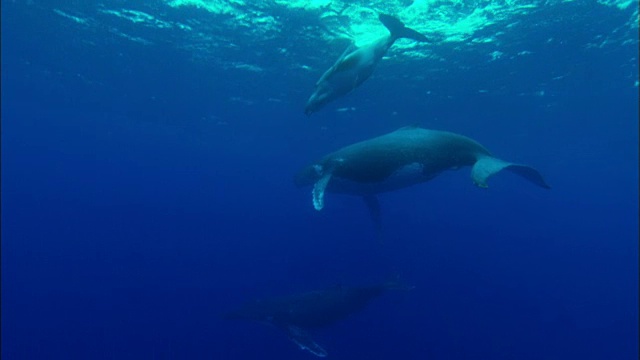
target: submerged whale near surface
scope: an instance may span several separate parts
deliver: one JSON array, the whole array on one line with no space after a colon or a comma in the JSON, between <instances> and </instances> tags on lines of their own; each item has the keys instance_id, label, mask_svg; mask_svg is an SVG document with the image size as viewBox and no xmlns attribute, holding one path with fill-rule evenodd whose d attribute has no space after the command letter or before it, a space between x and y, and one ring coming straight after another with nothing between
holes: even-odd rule
<instances>
[{"instance_id":1,"label":"submerged whale near surface","mask_svg":"<svg viewBox=\"0 0 640 360\"><path fill-rule=\"evenodd\" d=\"M335 286L331 288L286 296L253 301L245 304L237 310L225 314L223 318L264 322L274 326L285 332L290 339L302 349L306 350L319 357L327 357L327 352L310 337L307 330L327 326L345 318L354 313L361 310L373 299L392 289L407 290L411 288L394 283L387 283L377 285L358 287Z\"/></svg>"},{"instance_id":2,"label":"submerged whale near surface","mask_svg":"<svg viewBox=\"0 0 640 360\"><path fill-rule=\"evenodd\" d=\"M359 47L352 44L345 50L332 67L327 70L316 83L314 91L307 102L304 111L307 116L316 112L330 102L352 91L370 77L379 61L398 38L409 38L421 42L428 41L427 37L412 29L408 28L399 20L389 15L380 14L379 19L390 33L369 44Z\"/></svg>"},{"instance_id":3,"label":"submerged whale near surface","mask_svg":"<svg viewBox=\"0 0 640 360\"><path fill-rule=\"evenodd\" d=\"M445 170L455 169L465 166L472 166L471 174L473 181L477 186L486 188L488 178L500 171L505 169L519 175L542 188L550 188L540 173L535 169L526 165L510 163L493 157L489 151L477 142L467 137L450 132L433 130L412 126L408 126L378 137L345 147L324 157L301 170L295 177L295 183L299 186L313 185L313 205L318 210L323 209L325 192L341 193L363 196L375 223L379 228L380 212L376 194L406 187L431 180Z\"/></svg>"}]
</instances>

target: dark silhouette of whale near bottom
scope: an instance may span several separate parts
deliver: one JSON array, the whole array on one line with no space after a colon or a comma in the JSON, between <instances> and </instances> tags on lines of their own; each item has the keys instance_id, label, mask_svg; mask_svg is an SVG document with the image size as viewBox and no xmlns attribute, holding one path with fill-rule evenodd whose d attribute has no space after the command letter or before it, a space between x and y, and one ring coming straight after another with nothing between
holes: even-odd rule
<instances>
[{"instance_id":1,"label":"dark silhouette of whale near bottom","mask_svg":"<svg viewBox=\"0 0 640 360\"><path fill-rule=\"evenodd\" d=\"M502 170L508 170L523 177L539 187L550 188L537 170L529 166L507 162L493 157L489 151L477 142L464 136L449 132L424 129L419 127L411 126L401 128L391 133L345 147L324 157L305 168L296 175L295 182L298 186L313 185L313 204L316 210L323 209L325 191L363 196L378 230L380 229L380 210L376 194L406 187L431 180L445 170L457 169L464 166L472 166L471 174L473 181L477 186L486 188L488 178Z\"/></svg>"},{"instance_id":2,"label":"dark silhouette of whale near bottom","mask_svg":"<svg viewBox=\"0 0 640 360\"><path fill-rule=\"evenodd\" d=\"M310 337L307 330L327 326L345 318L351 314L361 310L373 299L381 295L389 289L410 289L393 283L360 287L351 287L337 286L327 289L262 300L256 300L248 303L237 310L225 314L224 319L238 319L264 322L275 326L285 332L291 340L301 348L321 357L327 356L327 352Z\"/></svg>"}]
</instances>

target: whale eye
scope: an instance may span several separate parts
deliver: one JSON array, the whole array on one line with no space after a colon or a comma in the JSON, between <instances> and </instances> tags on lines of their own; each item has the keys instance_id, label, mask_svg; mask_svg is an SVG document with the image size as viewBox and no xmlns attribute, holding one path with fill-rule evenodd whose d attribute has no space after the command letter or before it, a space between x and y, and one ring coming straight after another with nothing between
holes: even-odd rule
<instances>
[{"instance_id":1,"label":"whale eye","mask_svg":"<svg viewBox=\"0 0 640 360\"><path fill-rule=\"evenodd\" d=\"M322 174L322 170L323 170L321 165L316 164L314 165L313 166L313 170L315 171L316 175L321 176Z\"/></svg>"}]
</instances>

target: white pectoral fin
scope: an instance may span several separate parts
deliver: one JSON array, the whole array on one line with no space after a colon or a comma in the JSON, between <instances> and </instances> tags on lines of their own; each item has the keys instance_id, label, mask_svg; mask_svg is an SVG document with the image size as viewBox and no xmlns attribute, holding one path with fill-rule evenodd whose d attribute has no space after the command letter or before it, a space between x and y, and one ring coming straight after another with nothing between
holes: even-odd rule
<instances>
[{"instance_id":1,"label":"white pectoral fin","mask_svg":"<svg viewBox=\"0 0 640 360\"><path fill-rule=\"evenodd\" d=\"M322 75L315 85L318 86L323 82L325 82L329 77L335 73L342 71L349 67L350 62L349 58L353 51L357 49L353 41L345 50L332 66Z\"/></svg>"},{"instance_id":2,"label":"white pectoral fin","mask_svg":"<svg viewBox=\"0 0 640 360\"><path fill-rule=\"evenodd\" d=\"M314 208L319 211L324 207L324 197L326 188L331 178L332 174L330 171L321 177L315 184L312 191Z\"/></svg>"},{"instance_id":3,"label":"white pectoral fin","mask_svg":"<svg viewBox=\"0 0 640 360\"><path fill-rule=\"evenodd\" d=\"M325 349L316 343L309 335L306 331L296 326L289 325L285 327L285 331L290 339L303 350L306 350L319 357L326 357L328 354Z\"/></svg>"},{"instance_id":4,"label":"white pectoral fin","mask_svg":"<svg viewBox=\"0 0 640 360\"><path fill-rule=\"evenodd\" d=\"M338 59L337 58L336 64L341 62L350 55L356 50L357 50L357 47L354 41L351 41L350 43L345 49Z\"/></svg>"},{"instance_id":5,"label":"white pectoral fin","mask_svg":"<svg viewBox=\"0 0 640 360\"><path fill-rule=\"evenodd\" d=\"M500 171L504 169L508 170L530 181L540 187L549 189L550 187L545 181L541 174L535 169L530 166L510 163L499 159L488 156L485 156L478 159L472 169L472 177L475 184L480 187L484 188L488 187L487 182L488 178Z\"/></svg>"}]
</instances>

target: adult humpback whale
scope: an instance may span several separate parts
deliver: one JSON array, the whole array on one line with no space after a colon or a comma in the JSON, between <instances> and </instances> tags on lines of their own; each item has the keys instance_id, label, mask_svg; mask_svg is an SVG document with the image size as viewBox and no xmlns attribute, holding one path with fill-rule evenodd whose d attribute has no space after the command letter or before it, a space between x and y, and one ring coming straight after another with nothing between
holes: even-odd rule
<instances>
[{"instance_id":1,"label":"adult humpback whale","mask_svg":"<svg viewBox=\"0 0 640 360\"><path fill-rule=\"evenodd\" d=\"M380 14L379 19L390 33L365 46L357 47L353 44L349 46L331 68L327 70L315 84L315 88L305 107L305 114L310 115L317 111L328 103L348 93L360 85L372 74L375 67L395 41L400 38L408 38L422 42L429 41L425 36L412 29L408 28L399 20L389 15Z\"/></svg>"},{"instance_id":2,"label":"adult humpback whale","mask_svg":"<svg viewBox=\"0 0 640 360\"><path fill-rule=\"evenodd\" d=\"M327 289L262 300L256 300L248 303L235 311L225 314L225 319L239 319L264 322L275 326L285 332L292 341L298 345L300 349L307 350L320 357L325 357L328 353L311 338L307 331L309 329L324 327L345 318L351 314L363 309L371 300L381 295L389 289L410 289L395 283L387 283L385 284L361 287L351 287L337 286Z\"/></svg>"},{"instance_id":3,"label":"adult humpback whale","mask_svg":"<svg viewBox=\"0 0 640 360\"><path fill-rule=\"evenodd\" d=\"M298 186L313 185L313 205L318 210L323 209L325 191L363 196L378 227L380 220L379 205L375 194L391 191L431 180L445 170L454 169L464 166L472 166L471 177L477 186L487 188L487 178L504 169L515 173L543 188L550 188L538 171L529 166L507 162L493 157L489 151L477 142L464 136L449 132L432 130L411 126L401 128L385 135L348 146L326 156L300 171L294 179Z\"/></svg>"}]
</instances>

